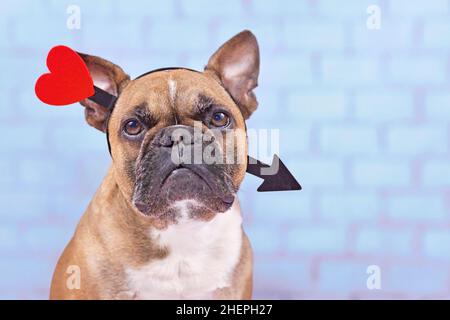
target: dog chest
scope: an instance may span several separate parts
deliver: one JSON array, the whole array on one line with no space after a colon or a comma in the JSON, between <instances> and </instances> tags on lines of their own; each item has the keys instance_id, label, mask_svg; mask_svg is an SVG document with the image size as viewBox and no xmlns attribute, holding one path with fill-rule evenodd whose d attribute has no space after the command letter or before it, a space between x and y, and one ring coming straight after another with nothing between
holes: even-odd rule
<instances>
[{"instance_id":1,"label":"dog chest","mask_svg":"<svg viewBox=\"0 0 450 320\"><path fill-rule=\"evenodd\" d=\"M185 219L177 224L173 225L162 231L151 231L151 238L162 247L168 248L169 254L164 259L153 261L139 268L126 270L129 289L130 294L138 299L205 299L212 298L213 291L230 286L232 278L232 273L239 260L242 243L242 220L238 206L233 206L229 211L219 214L212 220L208 222L197 221Z\"/></svg>"}]
</instances>

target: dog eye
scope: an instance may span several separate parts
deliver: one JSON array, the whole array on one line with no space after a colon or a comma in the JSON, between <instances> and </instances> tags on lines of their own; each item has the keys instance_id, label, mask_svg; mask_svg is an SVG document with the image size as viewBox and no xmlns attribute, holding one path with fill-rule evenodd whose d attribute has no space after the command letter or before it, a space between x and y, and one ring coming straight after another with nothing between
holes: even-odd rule
<instances>
[{"instance_id":1,"label":"dog eye","mask_svg":"<svg viewBox=\"0 0 450 320\"><path fill-rule=\"evenodd\" d=\"M230 121L229 116L227 115L223 112L217 112L213 114L211 120L211 124L216 127L226 127L229 125Z\"/></svg>"},{"instance_id":2,"label":"dog eye","mask_svg":"<svg viewBox=\"0 0 450 320\"><path fill-rule=\"evenodd\" d=\"M141 123L137 120L135 119L131 119L126 122L124 126L124 131L129 135L137 135L142 131L143 127Z\"/></svg>"}]
</instances>

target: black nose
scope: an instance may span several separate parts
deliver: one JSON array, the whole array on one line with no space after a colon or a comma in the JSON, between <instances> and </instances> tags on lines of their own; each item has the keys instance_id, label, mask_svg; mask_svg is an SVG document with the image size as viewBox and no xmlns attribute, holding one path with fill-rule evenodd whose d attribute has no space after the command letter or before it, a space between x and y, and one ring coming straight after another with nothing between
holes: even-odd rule
<instances>
[{"instance_id":1,"label":"black nose","mask_svg":"<svg viewBox=\"0 0 450 320\"><path fill-rule=\"evenodd\" d=\"M153 140L152 144L159 147L171 147L175 144L179 143L183 143L185 145L190 145L196 143L201 143L202 139L202 135L201 132L197 133L198 137L194 134L194 127L192 127L181 125L175 125L167 127L160 130L156 135ZM198 139L200 141L194 141Z\"/></svg>"}]
</instances>

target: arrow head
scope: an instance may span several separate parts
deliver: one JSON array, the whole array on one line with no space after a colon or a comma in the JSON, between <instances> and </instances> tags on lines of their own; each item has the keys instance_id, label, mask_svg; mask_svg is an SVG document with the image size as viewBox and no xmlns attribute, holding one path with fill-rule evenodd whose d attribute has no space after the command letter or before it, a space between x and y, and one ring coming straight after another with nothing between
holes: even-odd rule
<instances>
[{"instance_id":1,"label":"arrow head","mask_svg":"<svg viewBox=\"0 0 450 320\"><path fill-rule=\"evenodd\" d=\"M263 175L264 181L257 190L258 192L277 191L297 190L301 190L302 188L301 186L283 163L276 154L273 158L272 164L268 170L269 171L275 172L278 165L278 170L275 174L269 175L271 174Z\"/></svg>"}]
</instances>

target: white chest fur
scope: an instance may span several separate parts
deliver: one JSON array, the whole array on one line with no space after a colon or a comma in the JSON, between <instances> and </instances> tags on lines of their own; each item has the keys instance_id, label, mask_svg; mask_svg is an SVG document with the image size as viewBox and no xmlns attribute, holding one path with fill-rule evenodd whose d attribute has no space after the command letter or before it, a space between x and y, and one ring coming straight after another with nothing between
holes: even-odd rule
<instances>
[{"instance_id":1,"label":"white chest fur","mask_svg":"<svg viewBox=\"0 0 450 320\"><path fill-rule=\"evenodd\" d=\"M161 231L152 231L151 236L160 246L168 248L169 252L168 256L161 260L153 261L148 264L137 269L126 269L130 293L136 298L141 299L205 299L212 298L212 293L217 289L226 287L230 285L232 273L239 260L242 241L242 219L238 203L236 200L232 207L226 212L218 214L213 220L206 222L191 220L184 220Z\"/></svg>"}]
</instances>

